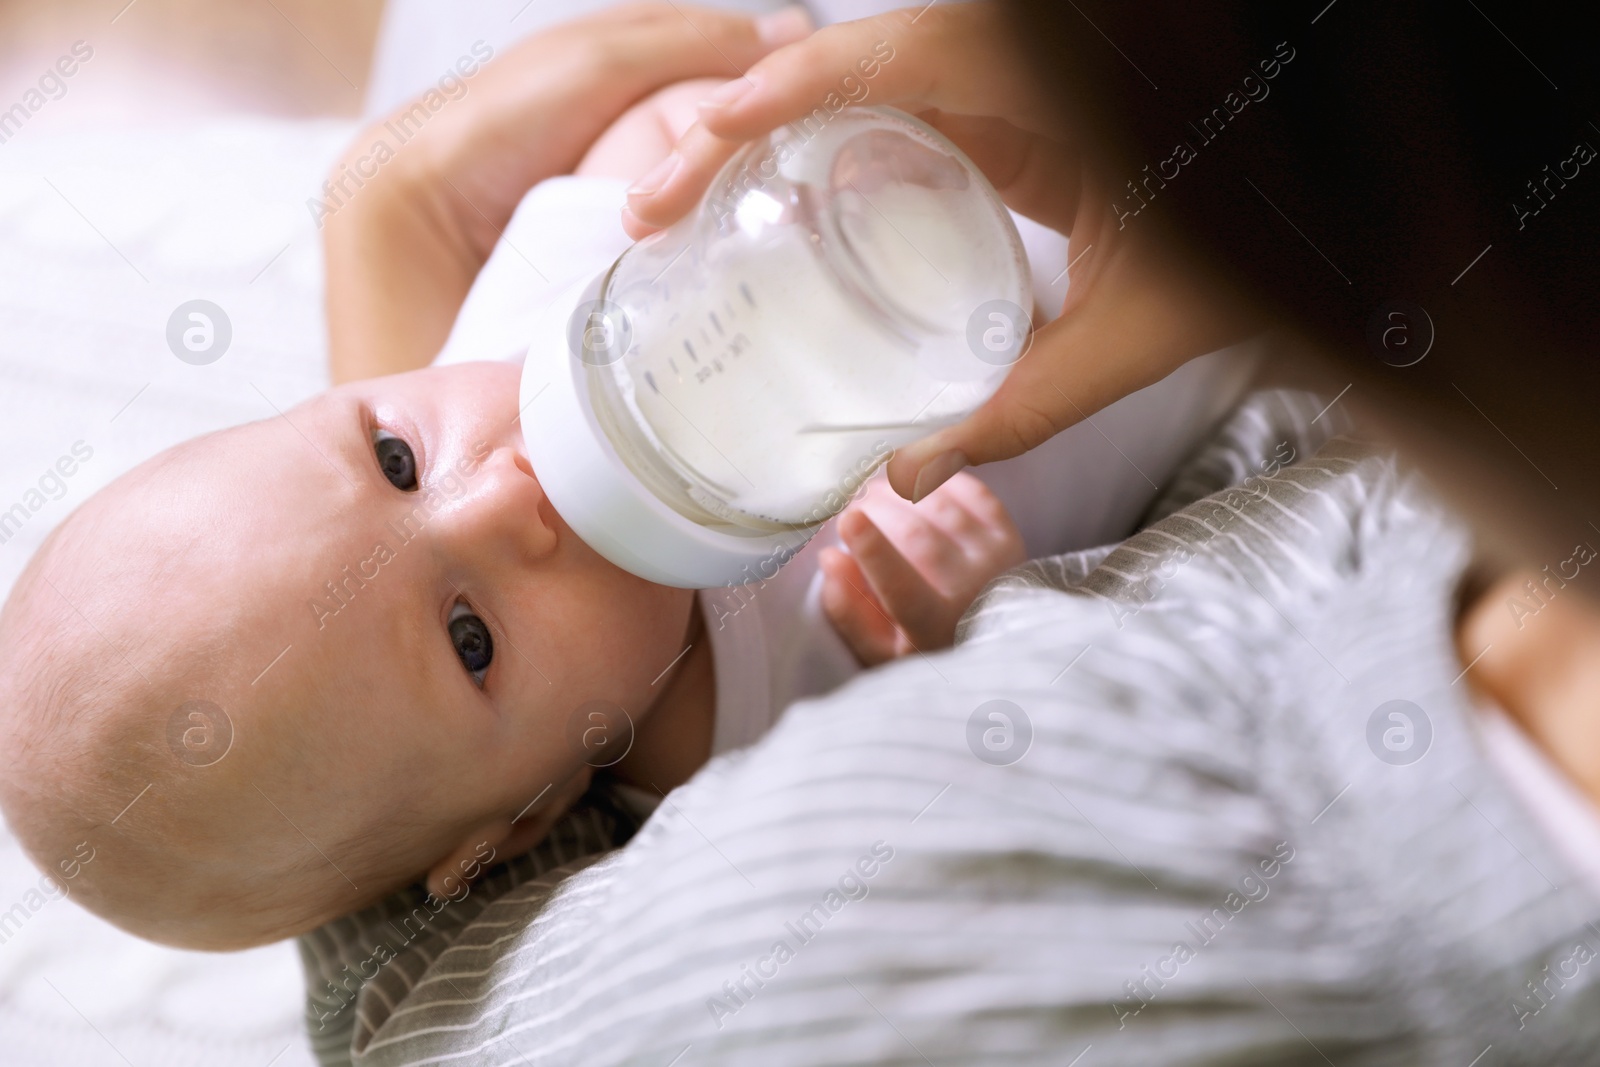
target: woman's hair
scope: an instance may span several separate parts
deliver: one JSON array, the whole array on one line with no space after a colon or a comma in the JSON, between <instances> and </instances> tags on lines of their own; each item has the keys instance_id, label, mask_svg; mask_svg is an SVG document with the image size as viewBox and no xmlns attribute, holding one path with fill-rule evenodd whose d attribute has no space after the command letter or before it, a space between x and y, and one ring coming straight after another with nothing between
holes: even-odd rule
<instances>
[{"instance_id":1,"label":"woman's hair","mask_svg":"<svg viewBox=\"0 0 1600 1067\"><path fill-rule=\"evenodd\" d=\"M1158 227L1309 335L1355 390L1426 428L1447 449L1472 440L1481 447L1457 461L1496 466L1562 529L1591 533L1583 505L1600 491L1600 455L1587 444L1600 402L1600 302L1593 260L1600 238L1600 110L1595 108L1597 68L1577 13L1543 7L1425 2L1409 4L1235 2L1161 7L1090 1L1010 0L1018 41L1058 104L1062 129L1090 145L1116 193L1122 227Z\"/></svg>"}]
</instances>

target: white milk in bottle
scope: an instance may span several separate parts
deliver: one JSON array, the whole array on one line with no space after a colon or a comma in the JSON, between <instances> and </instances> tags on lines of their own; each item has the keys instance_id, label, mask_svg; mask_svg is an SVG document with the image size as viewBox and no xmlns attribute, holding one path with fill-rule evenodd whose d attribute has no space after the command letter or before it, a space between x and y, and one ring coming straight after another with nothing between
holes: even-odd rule
<instances>
[{"instance_id":1,"label":"white milk in bottle","mask_svg":"<svg viewBox=\"0 0 1600 1067\"><path fill-rule=\"evenodd\" d=\"M1010 217L986 180L952 144L920 121L887 108L852 108L792 127L748 147L726 167L695 214L636 245L566 304L565 349L544 359L565 359L591 429L639 500L582 530L567 511L594 512L581 501L559 499L546 466L572 450L571 419L544 426L523 416L531 457L553 503L584 540L637 574L640 556L680 556L678 541L726 545L726 559L684 565L672 584L707 585L770 576L747 571L762 550L786 559L897 448L968 415L992 394L1026 344L1031 287L1025 255ZM604 496L614 491L598 468L586 468L588 490L576 483L567 495ZM538 338L523 381L526 400L533 377ZM665 564L647 575L658 582L677 564Z\"/></svg>"}]
</instances>

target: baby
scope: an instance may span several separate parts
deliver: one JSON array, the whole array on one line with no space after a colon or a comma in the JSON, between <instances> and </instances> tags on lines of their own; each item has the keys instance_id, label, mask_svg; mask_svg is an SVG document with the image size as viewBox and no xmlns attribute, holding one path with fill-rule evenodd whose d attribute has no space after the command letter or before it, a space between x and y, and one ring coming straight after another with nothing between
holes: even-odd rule
<instances>
[{"instance_id":1,"label":"baby","mask_svg":"<svg viewBox=\"0 0 1600 1067\"><path fill-rule=\"evenodd\" d=\"M487 854L510 855L537 842L603 763L622 781L658 795L685 781L713 754L757 738L786 703L869 664L950 644L956 620L986 581L1023 559L1023 540L994 493L965 473L914 507L876 484L835 523L844 549L814 544L761 590L695 592L655 585L616 568L577 538L544 496L520 441L517 365L481 361L426 369L337 387L275 418L190 440L141 465L86 502L47 539L0 612L0 805L30 855L90 909L137 935L178 946L229 950L296 935L423 877L443 896ZM677 85L626 113L593 147L578 173L633 179L664 157L713 82ZM795 648L815 651L811 665L794 666ZM72 862L90 847L93 865Z\"/></svg>"}]
</instances>

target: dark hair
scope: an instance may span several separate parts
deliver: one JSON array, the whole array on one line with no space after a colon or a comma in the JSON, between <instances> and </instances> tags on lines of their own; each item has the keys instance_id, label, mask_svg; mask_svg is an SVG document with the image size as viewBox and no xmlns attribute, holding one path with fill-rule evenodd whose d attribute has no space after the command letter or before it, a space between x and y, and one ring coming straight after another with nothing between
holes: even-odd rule
<instances>
[{"instance_id":1,"label":"dark hair","mask_svg":"<svg viewBox=\"0 0 1600 1067\"><path fill-rule=\"evenodd\" d=\"M1530 501L1586 531L1582 503L1600 496L1600 452L1591 443L1600 403L1600 304L1594 258L1600 248L1600 115L1586 18L1569 9L1485 0L1391 4L1356 0L1135 5L1099 0L1010 0L1019 43L1059 105L1063 128L1086 133L1128 207L1149 205L1122 225L1156 225L1322 343L1357 388L1415 415L1450 444L1475 437L1483 459L1528 484ZM1410 353L1384 349L1384 332L1392 323L1409 332ZM1428 325L1436 336L1425 360L1395 367L1420 351ZM1186 142L1195 157L1180 167L1165 163Z\"/></svg>"}]
</instances>

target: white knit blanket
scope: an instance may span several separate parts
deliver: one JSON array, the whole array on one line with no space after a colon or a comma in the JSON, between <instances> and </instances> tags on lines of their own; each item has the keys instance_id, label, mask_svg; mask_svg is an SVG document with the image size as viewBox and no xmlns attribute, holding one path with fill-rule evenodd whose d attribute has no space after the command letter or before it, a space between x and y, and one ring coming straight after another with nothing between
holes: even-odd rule
<instances>
[{"instance_id":1,"label":"white knit blanket","mask_svg":"<svg viewBox=\"0 0 1600 1067\"><path fill-rule=\"evenodd\" d=\"M128 468L174 442L286 408L325 386L320 252L305 201L352 130L344 123L284 123L239 119L203 128L100 131L31 126L0 149L0 513L11 516L0 531L0 594L6 592L43 536L89 495ZM40 890L40 875L0 824L0 1062L12 1067L101 1064L301 1067L311 1061L303 1034L300 969L291 944L225 955L175 951L145 943ZM180 361L167 346L167 321L177 306L196 297L221 305L232 324L232 344L218 361L201 367ZM63 477L56 463L73 456Z\"/></svg>"}]
</instances>

